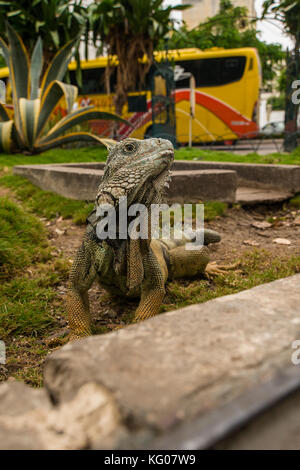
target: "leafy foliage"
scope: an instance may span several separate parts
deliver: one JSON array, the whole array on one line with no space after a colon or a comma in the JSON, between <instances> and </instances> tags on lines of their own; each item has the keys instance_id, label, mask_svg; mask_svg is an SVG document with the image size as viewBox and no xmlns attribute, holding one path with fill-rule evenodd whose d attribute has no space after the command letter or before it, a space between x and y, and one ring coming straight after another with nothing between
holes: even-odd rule
<instances>
[{"instance_id":1,"label":"leafy foliage","mask_svg":"<svg viewBox=\"0 0 300 470\"><path fill-rule=\"evenodd\" d=\"M101 139L87 132L64 133L74 126L91 119L108 119L124 121L119 117L110 113L95 111L93 106L72 110L77 97L78 88L74 86L66 84L61 81L65 74L72 55L73 48L78 41L78 37L69 42L54 56L41 80L41 75L43 67L43 57L42 42L40 37L37 41L30 60L24 44L20 37L11 26L7 24L7 33L9 40L9 46L0 38L0 44L9 69L9 73L12 85L14 112L14 122L9 116L4 105L0 103L0 119L4 122L0 122L0 151L26 151L32 153L36 153L68 143L76 141L91 141L105 144L108 139ZM52 113L62 98L65 99L68 114L55 124L49 131L44 131ZM41 82L41 90L38 89Z\"/></svg>"},{"instance_id":2,"label":"leafy foliage","mask_svg":"<svg viewBox=\"0 0 300 470\"><path fill-rule=\"evenodd\" d=\"M265 0L263 4L263 18L268 18L271 14L271 18L280 21L284 26L287 33L291 35L296 39L299 35L300 27L300 0Z\"/></svg>"},{"instance_id":3,"label":"leafy foliage","mask_svg":"<svg viewBox=\"0 0 300 470\"><path fill-rule=\"evenodd\" d=\"M284 110L285 108L285 96L283 95L279 95L281 96L273 96L269 98L268 97L267 103L272 105L272 110L276 111L279 110Z\"/></svg>"},{"instance_id":4,"label":"leafy foliage","mask_svg":"<svg viewBox=\"0 0 300 470\"><path fill-rule=\"evenodd\" d=\"M195 28L189 31L186 26L174 32L169 43L170 49L175 49L191 47L196 47L203 50L214 47L230 48L245 47L254 47L258 50L262 64L263 80L264 84L274 79L276 74L275 65L279 66L284 56L281 46L276 44L268 44L260 40L257 36L257 31L251 25L248 16L248 10L244 7L236 7L228 0L222 0L220 6L220 12Z\"/></svg>"},{"instance_id":5,"label":"leafy foliage","mask_svg":"<svg viewBox=\"0 0 300 470\"><path fill-rule=\"evenodd\" d=\"M263 18L270 18L278 20L282 23L284 30L294 38L294 52L287 55L286 66L286 74L281 76L280 86L286 85L285 94L286 101L285 112L285 124L284 147L285 151L289 152L297 148L297 125L299 105L291 99L294 90L293 87L293 82L299 78L299 60L300 38L300 0L265 0L263 4Z\"/></svg>"},{"instance_id":6,"label":"leafy foliage","mask_svg":"<svg viewBox=\"0 0 300 470\"><path fill-rule=\"evenodd\" d=\"M100 40L100 50L106 49L110 58L110 66L108 70L108 75L111 71L111 66L115 65L112 61L112 56L116 55L118 60L117 81L115 93L115 100L116 112L120 115L127 98L127 93L135 89L137 83L143 85L146 74L151 66L154 50L158 45L160 40L164 38L173 27L173 21L170 17L172 10L183 10L189 6L178 5L163 7L163 0L113 0L102 0L91 5L89 9L89 20L93 36L94 45L99 46ZM147 62L141 60L147 55ZM107 84L110 82L107 75Z\"/></svg>"},{"instance_id":7,"label":"leafy foliage","mask_svg":"<svg viewBox=\"0 0 300 470\"><path fill-rule=\"evenodd\" d=\"M0 2L0 29L5 35L5 23L7 19L12 26L21 37L28 50L32 52L36 41L36 37L40 36L44 45L44 57L47 65L57 52L64 44L77 37L85 30L87 25L86 8L81 0L65 1L67 0L35 0L28 2L28 0L5 0Z\"/></svg>"}]
</instances>

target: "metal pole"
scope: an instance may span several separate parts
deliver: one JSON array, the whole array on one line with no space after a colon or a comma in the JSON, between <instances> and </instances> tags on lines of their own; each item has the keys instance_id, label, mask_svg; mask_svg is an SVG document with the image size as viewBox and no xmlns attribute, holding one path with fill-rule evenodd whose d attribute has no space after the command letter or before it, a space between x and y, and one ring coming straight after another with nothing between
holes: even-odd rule
<instances>
[{"instance_id":1,"label":"metal pole","mask_svg":"<svg viewBox=\"0 0 300 470\"><path fill-rule=\"evenodd\" d=\"M190 80L190 109L189 128L189 147L192 147L192 123L195 116L195 78L191 73Z\"/></svg>"}]
</instances>

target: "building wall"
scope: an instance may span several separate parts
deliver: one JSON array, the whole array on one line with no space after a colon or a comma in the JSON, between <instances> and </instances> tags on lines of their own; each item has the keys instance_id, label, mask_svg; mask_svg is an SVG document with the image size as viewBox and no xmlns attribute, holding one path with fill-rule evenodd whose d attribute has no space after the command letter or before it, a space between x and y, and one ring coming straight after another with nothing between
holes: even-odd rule
<instances>
[{"instance_id":1,"label":"building wall","mask_svg":"<svg viewBox=\"0 0 300 470\"><path fill-rule=\"evenodd\" d=\"M218 13L220 4L220 0L182 0L182 4L188 4L192 5L192 7L182 12L182 18L186 23L189 29L196 27L200 23L204 21L208 18ZM249 12L249 16L255 16L255 8L254 6L255 0L231 0L235 6L243 6L247 8Z\"/></svg>"}]
</instances>

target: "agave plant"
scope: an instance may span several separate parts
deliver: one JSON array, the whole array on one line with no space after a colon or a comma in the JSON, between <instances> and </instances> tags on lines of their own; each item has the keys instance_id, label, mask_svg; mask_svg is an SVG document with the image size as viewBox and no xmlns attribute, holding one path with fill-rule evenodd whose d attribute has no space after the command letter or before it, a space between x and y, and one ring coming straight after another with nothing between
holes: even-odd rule
<instances>
[{"instance_id":1,"label":"agave plant","mask_svg":"<svg viewBox=\"0 0 300 470\"><path fill-rule=\"evenodd\" d=\"M65 144L76 141L91 141L104 144L109 143L110 139L102 139L88 132L73 132L65 134L72 127L88 120L97 119L106 119L127 122L115 114L97 111L91 106L72 110L77 97L78 90L76 86L61 82L66 72L68 64L72 56L72 50L79 38L77 38L69 42L56 54L46 70L41 81L43 62L42 42L40 38L36 42L30 61L27 51L20 37L11 26L7 24L8 46L0 37L0 43L9 71L12 89L14 112L14 120L10 119L4 104L0 103L0 144L0 151L10 152L15 151L26 151L30 153L38 153ZM67 109L67 115L54 125L50 130L46 131L46 126L53 111L64 96Z\"/></svg>"}]
</instances>

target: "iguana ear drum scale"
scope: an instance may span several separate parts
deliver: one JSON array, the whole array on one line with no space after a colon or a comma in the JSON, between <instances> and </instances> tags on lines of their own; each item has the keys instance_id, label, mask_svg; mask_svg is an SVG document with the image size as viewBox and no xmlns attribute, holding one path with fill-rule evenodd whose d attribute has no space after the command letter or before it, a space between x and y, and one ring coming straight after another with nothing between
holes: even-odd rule
<instances>
[{"instance_id":1,"label":"iguana ear drum scale","mask_svg":"<svg viewBox=\"0 0 300 470\"><path fill-rule=\"evenodd\" d=\"M170 170L174 157L173 145L167 140L154 138L143 140L129 138L119 143L111 143L103 177L96 196L94 210L87 219L87 229L71 270L66 303L72 340L91 334L91 323L88 296L88 292L95 279L108 291L131 297L138 296L140 300L135 316L135 321L147 319L157 314L165 294L165 285L168 279L193 276L206 273L221 272L216 265L209 265L209 249L205 246L200 246L196 250L190 251L185 249L186 238L173 240L144 238L133 239L128 236L123 239L118 238L118 232L116 239L99 240L96 229L101 217L97 215L97 209L104 204L109 204L119 211L121 202L126 196L127 208L138 203L143 204L147 209L146 213L148 228L150 228L151 212L150 205L163 203L163 196L170 177ZM204 245L221 240L217 232L204 230Z\"/></svg>"}]
</instances>

